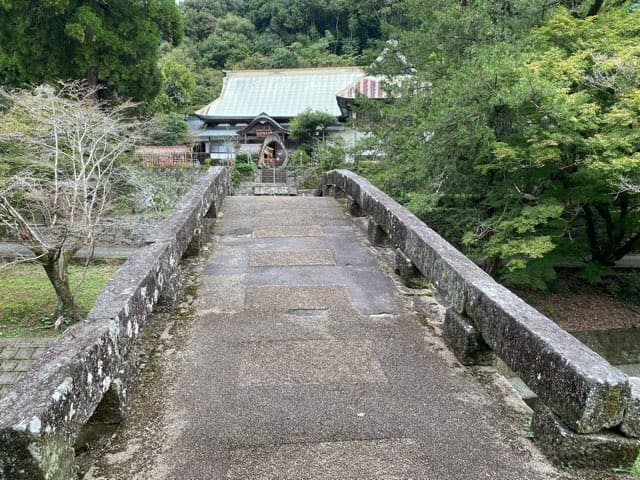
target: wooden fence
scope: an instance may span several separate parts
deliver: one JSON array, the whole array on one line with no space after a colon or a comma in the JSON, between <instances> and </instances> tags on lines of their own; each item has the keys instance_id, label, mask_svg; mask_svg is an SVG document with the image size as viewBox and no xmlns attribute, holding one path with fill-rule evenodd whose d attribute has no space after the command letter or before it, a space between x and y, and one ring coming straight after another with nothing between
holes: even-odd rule
<instances>
[{"instance_id":1,"label":"wooden fence","mask_svg":"<svg viewBox=\"0 0 640 480\"><path fill-rule=\"evenodd\" d=\"M142 167L194 167L200 165L198 154L193 152L189 146L182 145L180 146L135 146L134 155L136 159L140 160Z\"/></svg>"}]
</instances>

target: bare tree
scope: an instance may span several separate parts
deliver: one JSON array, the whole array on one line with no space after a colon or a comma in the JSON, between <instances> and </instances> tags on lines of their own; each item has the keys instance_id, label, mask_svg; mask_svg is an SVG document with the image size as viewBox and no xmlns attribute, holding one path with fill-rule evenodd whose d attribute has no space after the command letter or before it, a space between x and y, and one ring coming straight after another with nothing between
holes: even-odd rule
<instances>
[{"instance_id":1,"label":"bare tree","mask_svg":"<svg viewBox=\"0 0 640 480\"><path fill-rule=\"evenodd\" d=\"M33 252L35 258L43 267L57 295L57 325L64 318L77 321L80 316L75 300L75 292L70 289L67 270L70 259L84 246L93 248L97 227L109 204L110 178L114 169L114 164L137 140L140 130L137 123L126 119L125 112L132 104L123 104L109 109L95 101L95 90L77 82L60 84L59 88L43 85L31 91L2 92L10 107L4 114L0 113L0 159L4 155L18 163L17 172L7 178L0 179L0 222L17 233L22 244Z\"/></svg>"}]
</instances>

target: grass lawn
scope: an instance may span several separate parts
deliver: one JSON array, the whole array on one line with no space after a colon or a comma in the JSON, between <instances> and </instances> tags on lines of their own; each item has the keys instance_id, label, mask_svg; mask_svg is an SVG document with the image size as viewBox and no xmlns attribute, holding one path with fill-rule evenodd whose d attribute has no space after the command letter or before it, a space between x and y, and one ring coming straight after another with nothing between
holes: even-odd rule
<instances>
[{"instance_id":1,"label":"grass lawn","mask_svg":"<svg viewBox=\"0 0 640 480\"><path fill-rule=\"evenodd\" d=\"M22 336L28 337L37 336L53 336L59 334L63 329L55 330L51 328L57 303L55 293L42 267L36 264L24 263L10 266L0 269L0 338ZM77 295L77 302L84 315L90 310L98 293L107 283L119 266L117 262L91 264L84 281ZM69 271L72 289L81 276L83 267L78 265L69 265Z\"/></svg>"}]
</instances>

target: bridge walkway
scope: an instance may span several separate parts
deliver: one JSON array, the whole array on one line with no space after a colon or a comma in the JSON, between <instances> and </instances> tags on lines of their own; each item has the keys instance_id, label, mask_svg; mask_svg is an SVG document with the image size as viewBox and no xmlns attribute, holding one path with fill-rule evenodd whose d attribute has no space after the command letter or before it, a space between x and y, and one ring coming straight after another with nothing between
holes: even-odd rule
<instances>
[{"instance_id":1,"label":"bridge walkway","mask_svg":"<svg viewBox=\"0 0 640 480\"><path fill-rule=\"evenodd\" d=\"M292 197L228 197L215 228L215 241L203 270L189 337L174 367L174 380L167 380L161 444L153 451L145 451L146 467L133 478L198 479L485 479L524 480L558 478L553 470L521 436L496 401L476 379L428 342L429 332L378 262L352 220L334 198Z\"/></svg>"}]
</instances>

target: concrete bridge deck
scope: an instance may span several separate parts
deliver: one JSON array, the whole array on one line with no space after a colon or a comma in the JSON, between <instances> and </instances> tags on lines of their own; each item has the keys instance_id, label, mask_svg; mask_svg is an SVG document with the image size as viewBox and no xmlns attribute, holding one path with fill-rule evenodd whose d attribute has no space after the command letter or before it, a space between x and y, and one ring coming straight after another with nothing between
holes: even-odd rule
<instances>
[{"instance_id":1,"label":"concrete bridge deck","mask_svg":"<svg viewBox=\"0 0 640 480\"><path fill-rule=\"evenodd\" d=\"M560 478L504 415L497 403L467 370L462 369L427 342L428 330L386 273L336 199L323 197L228 197L215 227L215 241L201 275L198 297L187 340L166 383L167 396L161 421L162 440L156 449L137 448L146 459L137 466L117 465L117 455L111 455L113 470L96 471L97 478L210 479L487 479L522 480ZM120 477L113 473L121 467L127 472ZM146 438L143 426L138 439Z\"/></svg>"}]
</instances>

